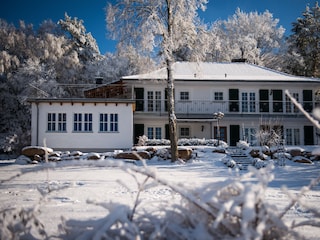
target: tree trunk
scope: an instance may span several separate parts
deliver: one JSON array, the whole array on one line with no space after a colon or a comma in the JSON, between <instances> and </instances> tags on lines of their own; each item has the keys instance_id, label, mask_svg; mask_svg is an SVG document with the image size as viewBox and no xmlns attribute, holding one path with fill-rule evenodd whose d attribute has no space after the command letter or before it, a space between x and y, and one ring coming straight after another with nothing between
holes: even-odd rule
<instances>
[{"instance_id":1,"label":"tree trunk","mask_svg":"<svg viewBox=\"0 0 320 240\"><path fill-rule=\"evenodd\" d=\"M177 128L175 112L174 105L174 80L172 70L172 61L168 60L167 61L167 77L168 97L168 108L169 128L169 132L171 148L171 161L173 162L177 160L178 158L178 148L177 144L178 140L177 135Z\"/></svg>"}]
</instances>

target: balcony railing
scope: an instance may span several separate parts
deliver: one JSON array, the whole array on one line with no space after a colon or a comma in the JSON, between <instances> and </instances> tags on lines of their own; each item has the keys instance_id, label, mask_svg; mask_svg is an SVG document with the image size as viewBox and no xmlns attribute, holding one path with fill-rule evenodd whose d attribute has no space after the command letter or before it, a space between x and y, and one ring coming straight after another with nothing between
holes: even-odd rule
<instances>
[{"instance_id":1,"label":"balcony railing","mask_svg":"<svg viewBox=\"0 0 320 240\"><path fill-rule=\"evenodd\" d=\"M235 113L246 114L260 114L264 113L273 114L279 114L294 115L301 114L295 106L291 102L279 101L248 101L244 102L240 101L213 101L199 100L187 101L175 100L175 112L178 114L209 114L217 112L230 113L237 114ZM138 99L136 102L136 112L153 113L161 114L167 113L167 106L166 108L167 101L163 100L153 100ZM314 107L314 102L304 102L300 104L310 113Z\"/></svg>"}]
</instances>

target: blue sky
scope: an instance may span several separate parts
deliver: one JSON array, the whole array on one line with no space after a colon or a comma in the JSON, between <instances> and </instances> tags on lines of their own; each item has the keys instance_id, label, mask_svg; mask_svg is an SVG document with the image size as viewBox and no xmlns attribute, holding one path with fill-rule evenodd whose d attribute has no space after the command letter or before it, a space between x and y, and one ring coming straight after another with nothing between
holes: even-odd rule
<instances>
[{"instance_id":1,"label":"blue sky","mask_svg":"<svg viewBox=\"0 0 320 240\"><path fill-rule=\"evenodd\" d=\"M112 53L115 49L115 42L108 40L106 35L105 10L108 0L56 0L52 1L42 0L2 0L0 4L0 17L10 23L18 24L18 20L23 20L27 23L32 23L36 28L42 21L50 19L54 22L64 18L64 13L67 12L69 16L78 18L84 20L84 25L89 33L90 32L97 41L102 54L108 51ZM316 0L209 0L206 12L200 12L201 18L207 23L213 22L218 19L225 19L233 14L238 6L243 12L257 11L261 13L268 9L272 13L274 18L278 18L280 21L279 25L282 25L286 30L286 35L291 34L291 23L301 16L307 4L314 7Z\"/></svg>"}]
</instances>

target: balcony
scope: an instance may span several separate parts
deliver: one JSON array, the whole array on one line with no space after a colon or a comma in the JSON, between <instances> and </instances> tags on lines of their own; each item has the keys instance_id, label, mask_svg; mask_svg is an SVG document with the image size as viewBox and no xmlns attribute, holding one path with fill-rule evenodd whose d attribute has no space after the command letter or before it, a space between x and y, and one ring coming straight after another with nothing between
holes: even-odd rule
<instances>
[{"instance_id":1,"label":"balcony","mask_svg":"<svg viewBox=\"0 0 320 240\"><path fill-rule=\"evenodd\" d=\"M300 111L290 102L280 101L249 101L245 102L232 100L233 101L213 101L201 100L187 101L175 100L175 110L176 114L189 115L210 115L216 112L222 112L226 114L247 114L245 115L266 114L280 115L293 116L302 115ZM167 115L167 109L166 105L167 101L163 100L152 100L136 99L136 113L163 115ZM302 104L307 111L311 112L314 106L313 102L303 102Z\"/></svg>"}]
</instances>

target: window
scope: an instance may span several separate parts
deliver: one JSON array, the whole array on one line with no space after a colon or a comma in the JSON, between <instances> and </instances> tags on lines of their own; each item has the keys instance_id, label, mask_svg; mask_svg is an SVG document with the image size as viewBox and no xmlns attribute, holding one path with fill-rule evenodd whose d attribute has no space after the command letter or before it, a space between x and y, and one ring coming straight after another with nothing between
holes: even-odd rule
<instances>
[{"instance_id":1,"label":"window","mask_svg":"<svg viewBox=\"0 0 320 240\"><path fill-rule=\"evenodd\" d=\"M91 112L89 115L89 113L85 113L84 116L84 131L92 131L92 116Z\"/></svg>"},{"instance_id":2,"label":"window","mask_svg":"<svg viewBox=\"0 0 320 240\"><path fill-rule=\"evenodd\" d=\"M118 132L119 129L118 124L118 114L116 113L111 113L109 114L105 113L101 113L99 119L99 131L102 132Z\"/></svg>"},{"instance_id":3,"label":"window","mask_svg":"<svg viewBox=\"0 0 320 240\"><path fill-rule=\"evenodd\" d=\"M223 92L214 92L214 100L217 101L222 101L223 99Z\"/></svg>"},{"instance_id":4,"label":"window","mask_svg":"<svg viewBox=\"0 0 320 240\"><path fill-rule=\"evenodd\" d=\"M294 113L292 112L297 113L299 110L297 108L292 102L287 95L285 96L286 102L286 113ZM292 93L292 95L299 103L299 94L297 93Z\"/></svg>"},{"instance_id":5,"label":"window","mask_svg":"<svg viewBox=\"0 0 320 240\"><path fill-rule=\"evenodd\" d=\"M66 113L58 113L58 131L63 132L67 131L66 130Z\"/></svg>"},{"instance_id":6,"label":"window","mask_svg":"<svg viewBox=\"0 0 320 240\"><path fill-rule=\"evenodd\" d=\"M189 92L180 92L180 100L186 100L184 101L189 100Z\"/></svg>"},{"instance_id":7,"label":"window","mask_svg":"<svg viewBox=\"0 0 320 240\"><path fill-rule=\"evenodd\" d=\"M47 131L50 132L66 132L66 113L48 113L47 124Z\"/></svg>"},{"instance_id":8,"label":"window","mask_svg":"<svg viewBox=\"0 0 320 240\"><path fill-rule=\"evenodd\" d=\"M115 114L110 114L110 132L117 132L118 130L118 114L114 113Z\"/></svg>"},{"instance_id":9,"label":"window","mask_svg":"<svg viewBox=\"0 0 320 240\"><path fill-rule=\"evenodd\" d=\"M108 114L100 114L100 118L99 131L102 132L107 132L108 130Z\"/></svg>"},{"instance_id":10,"label":"window","mask_svg":"<svg viewBox=\"0 0 320 240\"><path fill-rule=\"evenodd\" d=\"M73 131L76 132L91 132L92 130L92 114L90 113L83 113L85 114L79 113L74 113L74 126Z\"/></svg>"},{"instance_id":11,"label":"window","mask_svg":"<svg viewBox=\"0 0 320 240\"><path fill-rule=\"evenodd\" d=\"M74 129L73 129L75 132L82 131L82 114L80 113L75 113L74 116Z\"/></svg>"},{"instance_id":12,"label":"window","mask_svg":"<svg viewBox=\"0 0 320 240\"><path fill-rule=\"evenodd\" d=\"M147 135L148 139L162 139L161 128L162 127L148 127L147 130Z\"/></svg>"},{"instance_id":13,"label":"window","mask_svg":"<svg viewBox=\"0 0 320 240\"><path fill-rule=\"evenodd\" d=\"M51 132L56 131L56 113L48 113L48 119L47 123L48 123L47 127L47 131Z\"/></svg>"},{"instance_id":14,"label":"window","mask_svg":"<svg viewBox=\"0 0 320 240\"><path fill-rule=\"evenodd\" d=\"M186 127L181 127L180 130L180 137L189 137L190 135L190 128Z\"/></svg>"},{"instance_id":15,"label":"window","mask_svg":"<svg viewBox=\"0 0 320 240\"><path fill-rule=\"evenodd\" d=\"M251 144L249 145L254 145L256 142L256 129L254 128L244 128L243 131L244 137L243 135L244 139L245 140L249 143Z\"/></svg>"},{"instance_id":16,"label":"window","mask_svg":"<svg viewBox=\"0 0 320 240\"><path fill-rule=\"evenodd\" d=\"M242 109L242 112L255 112L256 110L255 103L256 99L255 94L254 92L243 92L241 96L242 96L242 101L241 105Z\"/></svg>"},{"instance_id":17,"label":"window","mask_svg":"<svg viewBox=\"0 0 320 240\"><path fill-rule=\"evenodd\" d=\"M300 130L296 128L292 129L290 128L285 130L287 131L285 132L286 136L286 144L289 145L300 145Z\"/></svg>"},{"instance_id":18,"label":"window","mask_svg":"<svg viewBox=\"0 0 320 240\"><path fill-rule=\"evenodd\" d=\"M154 137L153 131L153 127L148 127L147 130L147 135L148 139L153 139Z\"/></svg>"},{"instance_id":19,"label":"window","mask_svg":"<svg viewBox=\"0 0 320 240\"><path fill-rule=\"evenodd\" d=\"M161 91L148 91L147 94L147 108L149 112L156 111L161 111Z\"/></svg>"},{"instance_id":20,"label":"window","mask_svg":"<svg viewBox=\"0 0 320 240\"><path fill-rule=\"evenodd\" d=\"M148 103L147 104L148 111L153 111L154 109L154 104L153 97L154 99L153 91L148 91L147 94Z\"/></svg>"}]
</instances>

